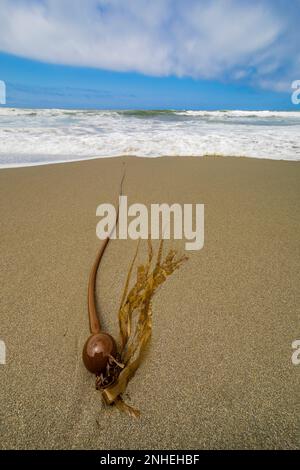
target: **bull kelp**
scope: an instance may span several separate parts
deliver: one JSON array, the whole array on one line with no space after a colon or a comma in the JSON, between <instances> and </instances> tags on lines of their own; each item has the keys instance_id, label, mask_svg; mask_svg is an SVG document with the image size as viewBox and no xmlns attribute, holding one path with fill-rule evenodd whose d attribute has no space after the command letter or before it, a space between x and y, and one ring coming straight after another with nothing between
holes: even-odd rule
<instances>
[{"instance_id":1,"label":"bull kelp","mask_svg":"<svg viewBox=\"0 0 300 470\"><path fill-rule=\"evenodd\" d=\"M120 339L117 352L115 357L110 356L105 369L96 375L96 388L101 391L106 404L115 406L120 410L137 418L141 412L125 403L123 396L128 384L140 365L143 359L152 334L152 299L157 290L176 269L188 258L184 255L179 257L176 251L172 249L163 258L163 240L160 243L155 262L152 244L148 239L148 257L146 262L137 266L135 283L130 287L132 275L139 247L138 245L132 262L129 268L118 314Z\"/></svg>"}]
</instances>

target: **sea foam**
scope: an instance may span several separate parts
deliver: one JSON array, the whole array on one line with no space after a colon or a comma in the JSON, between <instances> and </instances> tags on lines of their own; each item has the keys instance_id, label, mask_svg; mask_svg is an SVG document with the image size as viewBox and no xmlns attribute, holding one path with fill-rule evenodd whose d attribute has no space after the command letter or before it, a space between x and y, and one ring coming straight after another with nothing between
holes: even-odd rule
<instances>
[{"instance_id":1,"label":"sea foam","mask_svg":"<svg viewBox=\"0 0 300 470\"><path fill-rule=\"evenodd\" d=\"M0 167L33 165L100 157L111 157L123 155L131 155L145 157L174 156L202 156L212 154L288 160L300 160L300 112L258 111L243 111L165 110L150 111L144 110L112 111L96 110L25 109L0 108Z\"/></svg>"}]
</instances>

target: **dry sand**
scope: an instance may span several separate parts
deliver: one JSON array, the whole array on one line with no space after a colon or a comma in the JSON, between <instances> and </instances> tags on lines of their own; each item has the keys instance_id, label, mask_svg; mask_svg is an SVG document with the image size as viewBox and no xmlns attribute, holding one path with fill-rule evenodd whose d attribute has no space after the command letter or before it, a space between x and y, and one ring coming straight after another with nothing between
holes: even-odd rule
<instances>
[{"instance_id":1,"label":"dry sand","mask_svg":"<svg viewBox=\"0 0 300 470\"><path fill-rule=\"evenodd\" d=\"M1 203L1 282L0 337L7 346L7 364L0 367L0 448L13 448L183 449L218 448L298 448L300 443L299 424L299 368L291 363L291 342L299 337L300 275L299 231L300 227L300 163L233 158L164 158L156 159L116 158L0 171ZM99 244L95 234L97 205L103 202L115 202L124 160L127 172L124 192L131 202L178 202L205 203L205 248L191 253L188 263L168 280L155 297L153 338L148 356L128 388L131 403L142 411L141 419L133 420L115 410L103 408L99 394L94 387L94 378L83 367L80 354L88 332L86 298L88 274ZM98 279L98 297L103 313L102 320L106 329L115 335L117 330L116 314L125 277L136 242L116 240L108 246ZM176 246L183 250L184 242L177 242Z\"/></svg>"}]
</instances>

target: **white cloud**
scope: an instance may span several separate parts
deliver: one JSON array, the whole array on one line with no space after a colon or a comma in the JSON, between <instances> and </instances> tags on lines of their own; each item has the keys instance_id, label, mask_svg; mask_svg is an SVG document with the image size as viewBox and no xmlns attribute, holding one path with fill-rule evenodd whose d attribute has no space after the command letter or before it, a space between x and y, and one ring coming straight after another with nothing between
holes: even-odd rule
<instances>
[{"instance_id":1,"label":"white cloud","mask_svg":"<svg viewBox=\"0 0 300 470\"><path fill-rule=\"evenodd\" d=\"M281 0L150 0L14 0L0 0L0 50L6 52L33 59L60 64L96 67L116 71L132 71L159 76L172 75L205 78L242 80L276 89L278 85L295 78L295 64L299 59L296 42L289 29L289 19L282 15ZM289 59L291 54L295 54L295 60ZM279 71L284 76L278 77Z\"/></svg>"}]
</instances>

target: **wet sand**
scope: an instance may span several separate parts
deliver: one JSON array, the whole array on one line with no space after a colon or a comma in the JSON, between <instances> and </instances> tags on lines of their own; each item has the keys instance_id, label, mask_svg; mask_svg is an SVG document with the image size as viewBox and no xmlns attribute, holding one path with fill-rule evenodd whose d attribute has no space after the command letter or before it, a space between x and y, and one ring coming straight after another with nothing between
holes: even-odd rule
<instances>
[{"instance_id":1,"label":"wet sand","mask_svg":"<svg viewBox=\"0 0 300 470\"><path fill-rule=\"evenodd\" d=\"M0 171L1 271L0 340L6 341L7 363L0 366L0 448L38 449L51 448L108 449L299 448L299 367L293 365L291 343L299 338L300 274L300 164L295 162L231 158L115 158ZM86 296L89 271L99 244L96 234L96 207L103 202L116 202L124 161L126 165L125 193L129 203L205 203L205 244L203 250L189 253L189 261L165 283L153 300L153 336L147 357L128 387L128 401L141 410L141 418L135 421L113 409L104 408L91 376L82 365L81 353L88 331ZM127 271L137 242L115 240L110 243L103 260L97 282L97 296L105 329L113 335L117 335L117 311ZM176 241L175 248L184 251L184 241Z\"/></svg>"}]
</instances>

